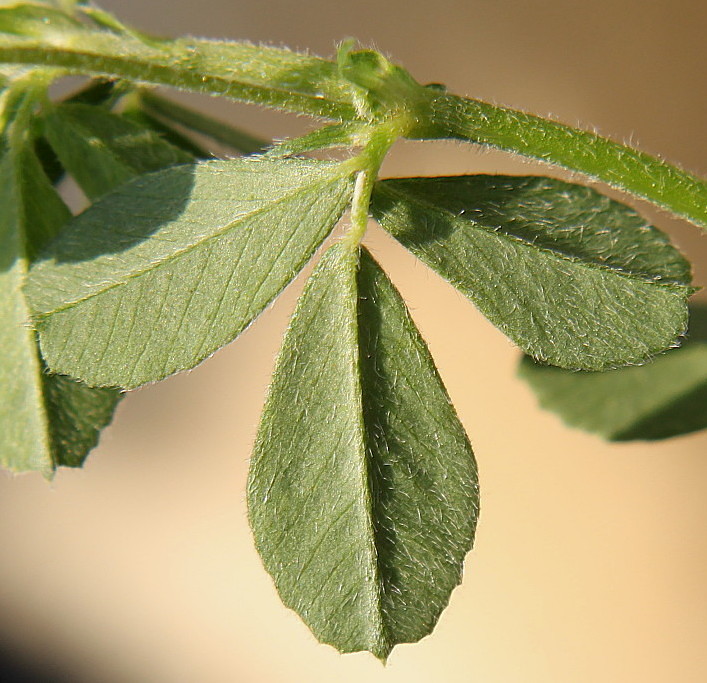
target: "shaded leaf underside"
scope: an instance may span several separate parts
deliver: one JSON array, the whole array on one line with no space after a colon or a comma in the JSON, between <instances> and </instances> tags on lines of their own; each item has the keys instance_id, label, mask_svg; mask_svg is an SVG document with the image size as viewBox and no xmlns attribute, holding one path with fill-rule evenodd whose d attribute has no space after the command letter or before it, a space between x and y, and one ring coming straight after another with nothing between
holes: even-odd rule
<instances>
[{"instance_id":1,"label":"shaded leaf underside","mask_svg":"<svg viewBox=\"0 0 707 683\"><path fill-rule=\"evenodd\" d=\"M163 140L151 130L133 123L100 107L83 104L61 104L52 108L44 120L44 129L48 140L62 163L90 199L94 199L139 175L177 164L192 162L192 156Z\"/></svg>"},{"instance_id":2,"label":"shaded leaf underside","mask_svg":"<svg viewBox=\"0 0 707 683\"><path fill-rule=\"evenodd\" d=\"M478 488L473 454L425 346L392 284L364 249L358 254L337 244L326 253L306 286L285 338L264 412L252 461L248 489L250 518L259 552L285 603L299 613L318 638L344 652L368 650L384 660L396 643L416 641L430 632L461 576L462 559L471 546L478 509Z\"/></svg>"}]
</instances>

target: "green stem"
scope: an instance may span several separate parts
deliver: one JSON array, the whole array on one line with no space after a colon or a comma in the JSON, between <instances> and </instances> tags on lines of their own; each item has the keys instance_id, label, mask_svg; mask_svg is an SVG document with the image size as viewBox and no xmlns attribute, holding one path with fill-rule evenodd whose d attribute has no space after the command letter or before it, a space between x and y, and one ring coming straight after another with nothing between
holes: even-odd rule
<instances>
[{"instance_id":1,"label":"green stem","mask_svg":"<svg viewBox=\"0 0 707 683\"><path fill-rule=\"evenodd\" d=\"M356 118L350 85L340 79L335 64L326 60L285 50L242 43L184 39L163 42L158 45L142 42L132 35L118 35L104 31L81 30L65 31L49 40L3 35L0 40L0 63L10 63L60 67L67 73L100 76L123 79L216 95L324 118L345 120Z\"/></svg>"},{"instance_id":2,"label":"green stem","mask_svg":"<svg viewBox=\"0 0 707 683\"><path fill-rule=\"evenodd\" d=\"M375 175L371 168L359 171L356 179L352 201L350 217L351 226L344 239L344 243L352 247L357 247L363 238L367 229L370 202L372 190L375 180Z\"/></svg>"},{"instance_id":3,"label":"green stem","mask_svg":"<svg viewBox=\"0 0 707 683\"><path fill-rule=\"evenodd\" d=\"M350 219L351 227L344 238L343 243L351 248L357 248L366 233L369 216L369 210L372 192L382 163L390 148L397 138L404 136L410 126L410 122L404 117L384 121L371 128L369 137L360 155L350 161L361 168L357 174L351 206Z\"/></svg>"},{"instance_id":4,"label":"green stem","mask_svg":"<svg viewBox=\"0 0 707 683\"><path fill-rule=\"evenodd\" d=\"M410 136L418 139L453 138L490 146L554 164L573 170L650 201L702 227L707 229L707 182L690 173L647 154L587 131L580 130L549 120L518 111L448 94L441 94L431 98L426 119L419 124Z\"/></svg>"},{"instance_id":5,"label":"green stem","mask_svg":"<svg viewBox=\"0 0 707 683\"><path fill-rule=\"evenodd\" d=\"M219 95L263 105L340 121L359 121L354 101L356 88L343 76L335 62L284 50L248 44L188 39L171 41L141 40L139 35L64 26L42 38L4 34L0 36L0 62L59 67L68 73L98 75ZM368 58L353 75L366 76L371 69L379 78L361 80L385 109L390 104L384 96L387 92L395 105L391 110L413 110L415 122L404 134L412 139L459 139L490 146L561 166L648 200L707 229L707 183L695 175L642 152L591 133L525 113L421 87L410 88L408 83L394 96L388 93L388 85L400 85L399 68L387 64L381 75ZM413 92L414 100L409 108L396 100ZM365 50L360 56L369 58L375 54Z\"/></svg>"}]
</instances>

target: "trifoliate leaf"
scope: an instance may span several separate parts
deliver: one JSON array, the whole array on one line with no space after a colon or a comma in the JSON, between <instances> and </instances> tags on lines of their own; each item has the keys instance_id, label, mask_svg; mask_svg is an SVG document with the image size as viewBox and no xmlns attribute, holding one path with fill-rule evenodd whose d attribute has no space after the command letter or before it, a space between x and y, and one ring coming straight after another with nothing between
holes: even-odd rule
<instances>
[{"instance_id":1,"label":"trifoliate leaf","mask_svg":"<svg viewBox=\"0 0 707 683\"><path fill-rule=\"evenodd\" d=\"M132 388L192 367L237 336L275 298L305 264L341 216L350 199L352 183L347 166L334 162L246 158L178 166L140 177L106 196L70 223L33 269L26 289L33 306L44 357L53 371L82 379L92 385Z\"/></svg>"},{"instance_id":2,"label":"trifoliate leaf","mask_svg":"<svg viewBox=\"0 0 707 683\"><path fill-rule=\"evenodd\" d=\"M172 145L148 128L132 122L101 107L82 104L61 104L52 108L45 117L45 134L63 166L74 178L89 198L94 199L137 176L173 165L187 163L194 159L191 155Z\"/></svg>"},{"instance_id":3,"label":"trifoliate leaf","mask_svg":"<svg viewBox=\"0 0 707 683\"><path fill-rule=\"evenodd\" d=\"M298 612L317 637L344 652L368 650L384 660L396 643L417 641L432 630L454 587L460 582L463 558L471 547L478 510L477 474L473 454L426 347L393 285L368 253L339 245L328 250L310 279L296 309L281 350L257 437L248 486L250 518L259 552L285 604Z\"/></svg>"},{"instance_id":4,"label":"trifoliate leaf","mask_svg":"<svg viewBox=\"0 0 707 683\"><path fill-rule=\"evenodd\" d=\"M641 362L675 344L686 329L690 274L689 265L660 231L646 223L635 211L588 188L544 177L483 176L385 180L377 185L373 205L374 215L393 236L468 297L496 325L529 355L560 367L596 370Z\"/></svg>"},{"instance_id":5,"label":"trifoliate leaf","mask_svg":"<svg viewBox=\"0 0 707 683\"><path fill-rule=\"evenodd\" d=\"M526 380L536 394L541 406L559 415L567 425L595 433L607 439L618 441L663 439L707 428L707 306L692 306L688 337L681 347L658 356L646 365L622 368L603 372L574 372L537 364L526 356L519 367L519 375Z\"/></svg>"},{"instance_id":6,"label":"trifoliate leaf","mask_svg":"<svg viewBox=\"0 0 707 683\"><path fill-rule=\"evenodd\" d=\"M44 174L29 145L26 149L6 151L0 162L0 323L0 386L4 394L0 407L0 466L13 471L38 470L49 477L57 466L80 466L89 451L97 442L100 429L110 421L120 393L109 389L92 389L72 380L47 374L40 357L35 333L30 324L29 310L21 289L32 255L47 242L71 215Z\"/></svg>"}]
</instances>

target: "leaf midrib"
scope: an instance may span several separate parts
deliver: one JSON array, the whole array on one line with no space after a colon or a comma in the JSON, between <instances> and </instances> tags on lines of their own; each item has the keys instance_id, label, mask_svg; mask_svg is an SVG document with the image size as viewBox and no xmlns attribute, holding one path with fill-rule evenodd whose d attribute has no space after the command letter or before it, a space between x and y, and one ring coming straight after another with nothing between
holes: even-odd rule
<instances>
[{"instance_id":1,"label":"leaf midrib","mask_svg":"<svg viewBox=\"0 0 707 683\"><path fill-rule=\"evenodd\" d=\"M352 260L350 276L355 298L351 319L355 365L352 369L356 385L356 420L358 428L359 446L357 450L360 458L357 468L360 476L362 504L365 514L368 552L373 572L369 593L375 617L370 621L372 645L375 650L389 652L391 643L383 607L383 583L379 545L379 535L376 524L373 486L375 479L371 472L374 449L368 444L373 438L369 435L364 406L367 394L362 369L362 355L365 350L362 346L359 317L360 311L360 257L357 253L348 255Z\"/></svg>"},{"instance_id":2,"label":"leaf midrib","mask_svg":"<svg viewBox=\"0 0 707 683\"><path fill-rule=\"evenodd\" d=\"M199 248L221 237L237 227L242 222L272 210L294 198L308 194L327 185L334 185L342 181L346 176L341 175L329 180L312 184L304 191L294 191L268 203L267 205L241 215L237 219L204 238L195 242L180 250L175 251L159 261L151 263L149 267L131 274L119 281L104 288L68 302L49 311L35 312L35 318L40 321L49 316L59 313L104 294L118 287L124 286L132 280L143 276L170 262L178 259L195 249Z\"/></svg>"},{"instance_id":3,"label":"leaf midrib","mask_svg":"<svg viewBox=\"0 0 707 683\"><path fill-rule=\"evenodd\" d=\"M411 204L415 204L428 211L448 216L456 227L460 223L498 237L505 240L556 258L564 262L590 270L597 270L640 282L678 291L690 288L690 284L676 279L664 278L658 275L652 276L646 273L640 273L597 261L592 258L583 258L559 249L531 242L521 236L511 233L504 227L493 229L479 223L468 217L461 218L450 210L413 195L386 185L385 181L379 182L376 187L379 192L403 199Z\"/></svg>"}]
</instances>

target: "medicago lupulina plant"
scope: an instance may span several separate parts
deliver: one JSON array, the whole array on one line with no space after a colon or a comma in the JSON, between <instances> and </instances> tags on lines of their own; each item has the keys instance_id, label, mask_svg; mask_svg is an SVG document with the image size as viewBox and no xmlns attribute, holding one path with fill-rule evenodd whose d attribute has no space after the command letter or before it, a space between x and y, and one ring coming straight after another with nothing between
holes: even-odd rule
<instances>
[{"instance_id":1,"label":"medicago lupulina plant","mask_svg":"<svg viewBox=\"0 0 707 683\"><path fill-rule=\"evenodd\" d=\"M0 205L0 463L9 470L51 473L59 466L80 467L123 392L193 367L238 336L305 266L346 213L348 227L343 238L325 250L305 286L282 344L255 444L247 492L250 521L260 555L285 604L297 611L317 637L344 652L367 650L384 660L397 643L416 641L430 632L461 577L463 559L472 545L480 500L473 452L425 345L398 292L362 242L371 217L413 254L455 286L527 355L521 370L546 402L571 422L616 438L657 438L705 426L705 412L693 398L707 386L704 334L644 367L602 371L642 363L678 344L687 330L690 265L663 234L630 208L588 187L541 176L480 176L378 179L381 164L396 139L450 139L498 148L560 166L648 201L707 229L707 183L643 152L549 120L451 94L440 85L423 85L379 53L344 42L333 60L242 42L155 38L131 29L95 6L70 2L13 4L0 9ZM312 116L320 125L302 137L271 145L162 97L156 85L205 93ZM73 217L54 187L68 173L93 203ZM56 103L48 97L48 85L67 75L88 77L80 92ZM219 161L201 147L206 137L242 154ZM622 408L601 411L602 397L623 395ZM324 159L309 153L326 149L340 150Z\"/></svg>"}]
</instances>

